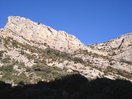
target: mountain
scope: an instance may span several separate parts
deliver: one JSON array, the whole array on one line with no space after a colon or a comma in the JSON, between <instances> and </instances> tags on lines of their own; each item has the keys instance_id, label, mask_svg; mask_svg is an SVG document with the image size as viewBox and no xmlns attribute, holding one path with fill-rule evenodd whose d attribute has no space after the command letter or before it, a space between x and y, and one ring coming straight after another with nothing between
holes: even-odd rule
<instances>
[{"instance_id":1,"label":"mountain","mask_svg":"<svg viewBox=\"0 0 132 99\"><path fill-rule=\"evenodd\" d=\"M4 36L8 36L11 37L15 40L19 40L20 43L24 42L40 48L45 48L49 46L49 47L62 51L70 52L71 51L75 51L75 50L84 48L84 46L75 36L67 34L66 32L62 31L57 31L52 28L48 26L43 25L39 23L32 22L31 20L20 17L16 17L10 16L12 17L8 17L8 20L4 30L6 30L5 32L7 32L7 35ZM2 34L4 35L6 33Z\"/></svg>"},{"instance_id":2,"label":"mountain","mask_svg":"<svg viewBox=\"0 0 132 99\"><path fill-rule=\"evenodd\" d=\"M63 31L58 31L48 26L44 25L40 23L34 22L29 19L17 16L9 16L7 23L4 28L0 29L0 80L6 82L10 83L14 85L20 82L29 83L35 83L39 81L45 81L49 82L67 75L74 74L80 74L84 76L90 80L98 78L104 78L104 77L112 79L123 79L132 81L132 33L129 33L117 38L104 43L88 45L81 43L81 41L74 36L67 33Z\"/></svg>"}]
</instances>

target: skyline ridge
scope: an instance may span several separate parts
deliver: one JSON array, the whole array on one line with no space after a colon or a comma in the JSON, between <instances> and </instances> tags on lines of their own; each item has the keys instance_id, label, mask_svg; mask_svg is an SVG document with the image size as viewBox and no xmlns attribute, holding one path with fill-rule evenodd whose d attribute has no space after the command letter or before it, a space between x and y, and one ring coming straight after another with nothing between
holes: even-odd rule
<instances>
[{"instance_id":1,"label":"skyline ridge","mask_svg":"<svg viewBox=\"0 0 132 99\"><path fill-rule=\"evenodd\" d=\"M69 33L67 31L63 30L58 30L55 28L51 26L44 24L46 23L40 23L42 22L35 21L29 18L17 15L18 16L16 16L10 15L12 16L8 16L6 19L8 20L6 20L6 24L2 27L0 27L0 29L4 28L7 24L9 17L18 17L27 19L33 22L34 23L40 24L44 26L51 27L51 28L56 30L59 31L63 31L68 33L69 34L74 36L78 38L83 44L88 45L96 44L103 43L110 41L122 36L129 34L131 34L132 32L126 32L120 35L105 41L101 42L94 43L88 44L86 44L79 39L76 35Z\"/></svg>"},{"instance_id":2,"label":"skyline ridge","mask_svg":"<svg viewBox=\"0 0 132 99\"><path fill-rule=\"evenodd\" d=\"M29 0L21 0L23 1L14 0L8 1L10 0L1 0L0 2L1 6L0 7L1 11L0 18L0 27L4 25L7 17L11 15L16 16L16 15L25 17L33 20L37 22L43 23L56 29L57 30L63 30L69 33L74 35L78 38L85 44L91 44L98 43L110 40L115 38L125 33L131 32L132 31L132 27L131 23L132 23L131 17L132 15L131 11L132 7L132 1L130 0L109 0L111 1L105 0L76 0L65 0L59 0L55 1L51 0L39 0L35 1Z\"/></svg>"}]
</instances>

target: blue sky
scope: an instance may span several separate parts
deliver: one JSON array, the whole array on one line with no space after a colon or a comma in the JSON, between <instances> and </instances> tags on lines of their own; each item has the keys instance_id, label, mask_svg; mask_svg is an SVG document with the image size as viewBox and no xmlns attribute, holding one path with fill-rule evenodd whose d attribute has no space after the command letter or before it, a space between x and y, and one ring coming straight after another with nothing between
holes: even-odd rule
<instances>
[{"instance_id":1,"label":"blue sky","mask_svg":"<svg viewBox=\"0 0 132 99\"><path fill-rule=\"evenodd\" d=\"M86 44L90 44L108 41L121 35L128 32L132 32L132 0L0 0L0 27L4 27L5 24L8 16L22 16L28 18L29 18L34 21L39 22L52 27L55 29L59 30L63 30L69 33L74 35L78 38L84 43Z\"/></svg>"}]
</instances>

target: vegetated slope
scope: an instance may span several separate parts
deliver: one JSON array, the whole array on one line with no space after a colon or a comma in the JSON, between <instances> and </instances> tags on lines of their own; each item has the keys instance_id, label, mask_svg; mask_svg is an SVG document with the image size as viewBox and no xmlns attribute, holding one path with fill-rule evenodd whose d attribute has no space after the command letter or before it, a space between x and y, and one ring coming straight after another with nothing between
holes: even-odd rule
<instances>
[{"instance_id":1,"label":"vegetated slope","mask_svg":"<svg viewBox=\"0 0 132 99\"><path fill-rule=\"evenodd\" d=\"M83 75L89 79L94 79L98 77L103 78L101 77L106 77L112 79L118 78L123 79L132 80L132 67L131 60L132 40L131 42L132 35L131 33L122 36L114 40L109 41L105 43L91 45L87 46L83 44L74 36L67 33L63 31L57 31L48 26L43 25L39 23L32 22L31 20L22 17L14 16L16 17L10 16L8 19L6 26L0 30L0 80L8 82L13 84L18 83L22 81L26 83L35 83L39 81L49 81L54 80L73 73L78 73Z\"/></svg>"},{"instance_id":2,"label":"vegetated slope","mask_svg":"<svg viewBox=\"0 0 132 99\"><path fill-rule=\"evenodd\" d=\"M6 99L12 98L15 99L55 99L131 99L132 97L132 93L131 95L132 89L132 84L130 81L120 80L113 80L106 78L98 78L94 80L90 81L86 78L79 74L73 74L71 75L65 76L61 78L51 82L47 82L41 81L36 84L23 84L22 82L17 85L19 86L13 86L12 88L11 84L7 84L3 82L0 82L0 97Z\"/></svg>"}]
</instances>

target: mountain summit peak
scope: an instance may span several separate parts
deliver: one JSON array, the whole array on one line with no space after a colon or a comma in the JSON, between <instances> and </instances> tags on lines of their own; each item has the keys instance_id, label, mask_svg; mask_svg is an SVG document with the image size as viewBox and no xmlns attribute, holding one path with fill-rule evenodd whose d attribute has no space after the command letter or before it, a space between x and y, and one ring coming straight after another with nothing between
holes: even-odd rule
<instances>
[{"instance_id":1,"label":"mountain summit peak","mask_svg":"<svg viewBox=\"0 0 132 99\"><path fill-rule=\"evenodd\" d=\"M84 44L81 43L80 40L79 40L74 36L67 33L63 31L58 31L48 26L35 22L34 22L29 19L23 17L17 16L9 16L8 19L7 23L5 27L5 29L9 30L14 34L19 36L19 38L21 37L27 39L28 41L32 41L36 43L34 44L38 43L41 44L42 48L45 44L52 48L54 48L61 51L66 51L71 52L85 47ZM16 36L15 37L16 39Z\"/></svg>"}]
</instances>

